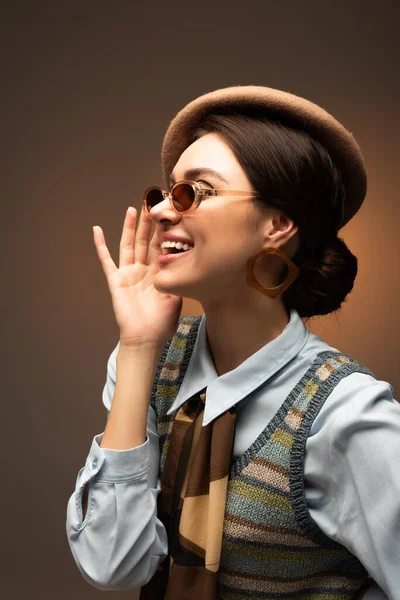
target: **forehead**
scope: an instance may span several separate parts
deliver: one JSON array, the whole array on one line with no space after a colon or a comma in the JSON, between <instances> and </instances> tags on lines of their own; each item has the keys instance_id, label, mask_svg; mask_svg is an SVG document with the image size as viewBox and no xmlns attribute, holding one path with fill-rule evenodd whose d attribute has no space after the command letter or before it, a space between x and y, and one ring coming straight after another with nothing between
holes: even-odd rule
<instances>
[{"instance_id":1,"label":"forehead","mask_svg":"<svg viewBox=\"0 0 400 600\"><path fill-rule=\"evenodd\" d=\"M186 171L198 168L207 168L215 170L223 176L228 182L238 181L245 175L233 152L222 138L214 133L208 133L191 144L181 155L175 166L171 175L175 181L185 178ZM211 174L207 178L212 179Z\"/></svg>"}]
</instances>

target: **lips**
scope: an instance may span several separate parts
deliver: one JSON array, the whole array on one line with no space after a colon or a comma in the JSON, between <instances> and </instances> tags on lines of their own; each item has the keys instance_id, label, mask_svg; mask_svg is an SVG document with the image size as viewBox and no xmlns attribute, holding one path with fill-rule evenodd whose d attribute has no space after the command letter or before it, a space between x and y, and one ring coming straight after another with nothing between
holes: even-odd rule
<instances>
[{"instance_id":1,"label":"lips","mask_svg":"<svg viewBox=\"0 0 400 600\"><path fill-rule=\"evenodd\" d=\"M191 250L192 249L193 249L193 245L192 248L188 249L188 250L181 249L179 252L173 251L172 252L173 248L167 247L161 248L161 252L163 256L173 254L182 254Z\"/></svg>"},{"instance_id":2,"label":"lips","mask_svg":"<svg viewBox=\"0 0 400 600\"><path fill-rule=\"evenodd\" d=\"M159 255L158 260L160 265L161 264L166 264L174 261L189 254L193 249L192 247L191 249L184 252L183 252L172 254Z\"/></svg>"}]
</instances>

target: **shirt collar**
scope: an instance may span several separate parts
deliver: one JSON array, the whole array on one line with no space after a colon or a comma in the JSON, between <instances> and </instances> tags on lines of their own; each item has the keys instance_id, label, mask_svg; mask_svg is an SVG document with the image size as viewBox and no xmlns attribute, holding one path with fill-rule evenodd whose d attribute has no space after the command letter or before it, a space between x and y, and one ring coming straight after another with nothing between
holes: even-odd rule
<instances>
[{"instance_id":1,"label":"shirt collar","mask_svg":"<svg viewBox=\"0 0 400 600\"><path fill-rule=\"evenodd\" d=\"M178 409L192 396L207 386L205 408L203 418L203 427L247 396L263 384L296 356L306 343L309 333L296 309L291 309L289 322L278 337L269 342L248 358L236 368L220 376L217 373L208 346L206 330L206 314L203 312L191 357L179 391L173 403L167 413L168 415Z\"/></svg>"}]
</instances>

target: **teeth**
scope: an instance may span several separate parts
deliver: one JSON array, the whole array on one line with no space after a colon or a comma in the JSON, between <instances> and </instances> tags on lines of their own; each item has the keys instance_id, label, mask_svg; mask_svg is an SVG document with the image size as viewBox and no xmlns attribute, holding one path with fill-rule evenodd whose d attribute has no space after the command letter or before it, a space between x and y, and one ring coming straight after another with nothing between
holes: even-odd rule
<instances>
[{"instance_id":1,"label":"teeth","mask_svg":"<svg viewBox=\"0 0 400 600\"><path fill-rule=\"evenodd\" d=\"M178 249L182 249L186 251L194 247L195 246L185 243L185 244L181 242L176 242L167 240L162 243L161 246L162 249L166 249L172 247L174 247Z\"/></svg>"}]
</instances>

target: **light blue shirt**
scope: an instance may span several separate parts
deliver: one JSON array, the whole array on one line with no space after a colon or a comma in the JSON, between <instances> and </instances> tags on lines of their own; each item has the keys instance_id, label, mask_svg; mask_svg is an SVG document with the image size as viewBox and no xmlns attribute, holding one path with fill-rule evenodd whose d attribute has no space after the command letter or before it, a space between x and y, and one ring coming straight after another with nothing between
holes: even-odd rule
<instances>
[{"instance_id":1,"label":"light blue shirt","mask_svg":"<svg viewBox=\"0 0 400 600\"><path fill-rule=\"evenodd\" d=\"M312 518L325 534L343 545L359 558L376 583L363 598L370 600L400 600L400 404L394 399L392 385L366 374L352 373L340 381L328 397L313 424L306 445L304 480L306 501ZM97 588L118 590L136 588L148 582L167 553L168 543L165 528L157 517L157 498L160 491L159 470L159 446L155 412L149 405L146 441L140 446L125 450L100 448L103 432L94 436L85 465L78 473L75 489L68 502L66 525L67 536L74 559L85 580ZM265 427L320 352L328 350L338 351L308 330L297 312L291 309L289 322L279 336L264 346L232 371L218 377L207 345L206 314L202 316L192 355L179 392L168 413L173 413L192 395L207 386L203 427L235 404L237 415L233 453L234 459L243 454ZM110 410L115 388L118 344L109 357L102 399L106 409ZM87 514L82 522L82 491L90 481Z\"/></svg>"}]
</instances>

